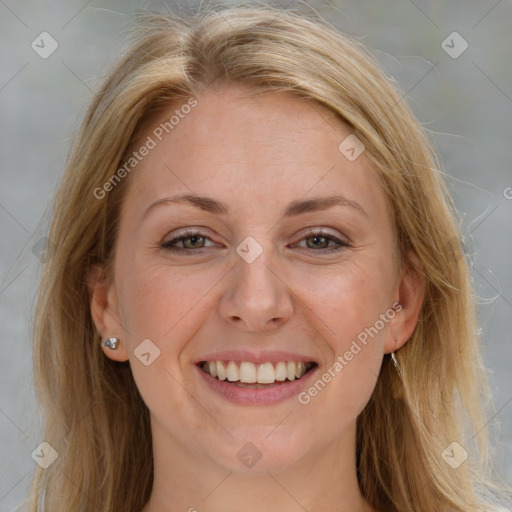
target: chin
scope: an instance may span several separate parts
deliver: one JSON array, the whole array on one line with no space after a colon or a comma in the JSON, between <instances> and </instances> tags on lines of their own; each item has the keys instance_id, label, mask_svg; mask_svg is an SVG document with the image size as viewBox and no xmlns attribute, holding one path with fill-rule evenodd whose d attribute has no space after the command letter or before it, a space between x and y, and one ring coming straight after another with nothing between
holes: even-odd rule
<instances>
[{"instance_id":1,"label":"chin","mask_svg":"<svg viewBox=\"0 0 512 512\"><path fill-rule=\"evenodd\" d=\"M274 426L270 427L247 427L236 429L236 432L231 431L233 435L225 444L221 443L217 444L217 449L209 454L215 463L230 471L236 472L271 473L279 473L288 470L306 456L308 449L307 440L300 437L296 431L293 433L284 428Z\"/></svg>"}]
</instances>

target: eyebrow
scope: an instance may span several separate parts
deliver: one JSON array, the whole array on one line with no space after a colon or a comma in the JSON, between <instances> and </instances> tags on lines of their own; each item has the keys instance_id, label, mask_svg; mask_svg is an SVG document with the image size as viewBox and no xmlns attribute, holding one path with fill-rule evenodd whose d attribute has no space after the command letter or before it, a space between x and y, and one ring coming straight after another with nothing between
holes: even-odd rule
<instances>
[{"instance_id":1,"label":"eyebrow","mask_svg":"<svg viewBox=\"0 0 512 512\"><path fill-rule=\"evenodd\" d=\"M290 203L281 213L284 218L287 218L310 212L321 211L336 206L349 206L359 211L363 214L368 217L368 215L359 203L343 195L338 194L322 197L318 197L306 200L297 200ZM227 204L209 197L192 194L180 194L175 196L159 199L152 203L145 211L142 218L146 217L149 212L156 207L167 204L182 203L188 203L204 211L217 215L226 215L230 212Z\"/></svg>"}]
</instances>

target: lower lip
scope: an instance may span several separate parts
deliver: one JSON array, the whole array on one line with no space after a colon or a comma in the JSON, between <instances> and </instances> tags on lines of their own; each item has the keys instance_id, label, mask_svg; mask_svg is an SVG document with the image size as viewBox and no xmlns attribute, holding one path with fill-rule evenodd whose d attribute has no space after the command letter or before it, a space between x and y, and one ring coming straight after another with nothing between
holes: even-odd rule
<instances>
[{"instance_id":1,"label":"lower lip","mask_svg":"<svg viewBox=\"0 0 512 512\"><path fill-rule=\"evenodd\" d=\"M209 388L231 402L246 405L271 405L281 402L298 395L311 379L313 374L315 374L318 367L312 369L299 379L270 387L266 388L247 388L239 387L226 381L220 381L196 366L203 380Z\"/></svg>"}]
</instances>

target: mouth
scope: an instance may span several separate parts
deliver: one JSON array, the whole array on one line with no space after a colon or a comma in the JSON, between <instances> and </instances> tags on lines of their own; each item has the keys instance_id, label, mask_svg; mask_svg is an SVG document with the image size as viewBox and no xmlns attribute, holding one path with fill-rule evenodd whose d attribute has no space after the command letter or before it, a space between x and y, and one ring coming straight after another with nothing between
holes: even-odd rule
<instances>
[{"instance_id":1,"label":"mouth","mask_svg":"<svg viewBox=\"0 0 512 512\"><path fill-rule=\"evenodd\" d=\"M268 388L285 384L301 379L316 367L317 363L310 361L289 361L265 362L257 364L249 361L226 361L217 360L213 361L200 361L197 365L202 371L217 380L242 388L257 389Z\"/></svg>"}]
</instances>

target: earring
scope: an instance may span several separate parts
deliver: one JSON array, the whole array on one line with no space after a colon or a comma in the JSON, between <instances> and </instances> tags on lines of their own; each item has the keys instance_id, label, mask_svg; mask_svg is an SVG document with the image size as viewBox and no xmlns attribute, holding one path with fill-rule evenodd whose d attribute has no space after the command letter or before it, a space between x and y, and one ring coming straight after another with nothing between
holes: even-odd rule
<instances>
[{"instance_id":1,"label":"earring","mask_svg":"<svg viewBox=\"0 0 512 512\"><path fill-rule=\"evenodd\" d=\"M396 358L395 353L396 352L392 352L391 354L391 358L396 369L400 377L402 377L402 373L399 365Z\"/></svg>"},{"instance_id":2,"label":"earring","mask_svg":"<svg viewBox=\"0 0 512 512\"><path fill-rule=\"evenodd\" d=\"M103 345L111 349L111 350L115 350L117 348L119 341L119 339L115 337L110 337L103 342Z\"/></svg>"}]
</instances>

